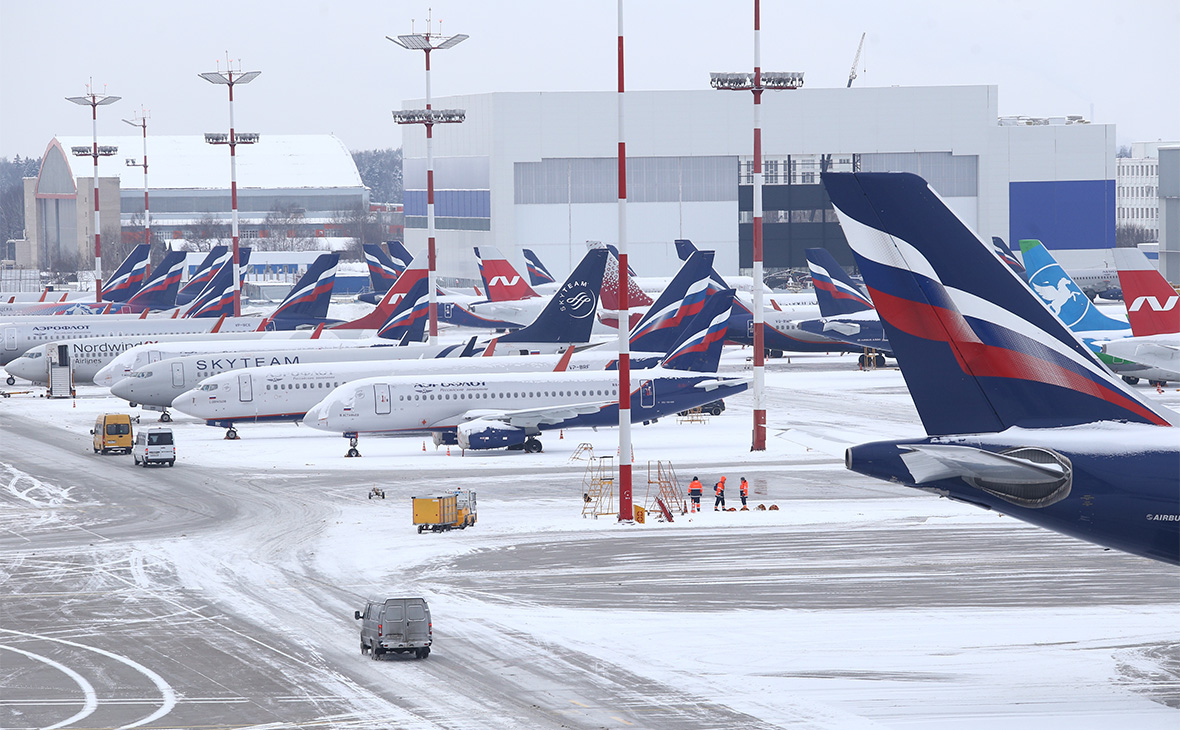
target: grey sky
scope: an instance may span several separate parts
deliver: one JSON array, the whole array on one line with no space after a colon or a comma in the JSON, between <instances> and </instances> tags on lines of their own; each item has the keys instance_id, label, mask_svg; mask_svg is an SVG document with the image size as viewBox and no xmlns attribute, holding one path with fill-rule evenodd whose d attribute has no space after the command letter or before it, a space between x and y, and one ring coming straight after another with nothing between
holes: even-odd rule
<instances>
[{"instance_id":1,"label":"grey sky","mask_svg":"<svg viewBox=\"0 0 1180 730\"><path fill-rule=\"evenodd\" d=\"M424 95L424 54L400 49L383 37L423 29L428 6L446 34L467 33L470 40L433 56L434 95L502 91L615 90L616 3L612 0L429 0L420 3L359 0L322 2L54 1L0 0L0 156L39 156L53 135L90 135L89 110L66 102L64 97L83 94L88 78L123 100L99 111L99 136L135 133L120 121L147 106L150 134L194 134L225 129L228 116L227 92L196 77L230 56L263 75L236 93L237 129L265 133L334 133L352 150L401 145L401 133L389 115L403 100ZM868 32L857 86L998 84L1000 113L1040 116L1076 114L1118 126L1118 143L1180 138L1180 4L1173 0L1110 2L873 2L809 3L763 0L763 69L805 72L807 87L844 87L861 32ZM743 71L752 68L751 0L629 0L625 8L628 89L707 89L709 71Z\"/></svg>"}]
</instances>

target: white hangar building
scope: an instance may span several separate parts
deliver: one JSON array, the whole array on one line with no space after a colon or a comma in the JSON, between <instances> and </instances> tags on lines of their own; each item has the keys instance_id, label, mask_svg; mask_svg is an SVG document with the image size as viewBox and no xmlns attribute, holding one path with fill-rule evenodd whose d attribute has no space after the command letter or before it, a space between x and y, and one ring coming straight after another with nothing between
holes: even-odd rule
<instances>
[{"instance_id":1,"label":"white hangar building","mask_svg":"<svg viewBox=\"0 0 1180 730\"><path fill-rule=\"evenodd\" d=\"M764 238L767 270L805 265L803 249L825 245L846 265L853 261L819 178L819 170L910 171L921 174L982 237L1000 236L1013 248L1019 238L1039 238L1052 248L1112 248L1115 228L1115 128L1075 118L999 118L997 86L830 88L766 92L762 104L762 135L765 165ZM568 272L581 256L587 240L617 241L617 95L614 91L471 94L433 99L434 109L465 109L464 123L437 125L434 133L435 205L440 274L476 278L472 246L495 245L519 263L521 247L532 248L555 273ZM627 91L625 103L629 247L633 266L640 275L671 274L678 265L672 240L683 237L717 251L717 270L732 273L751 266L752 95L748 92L699 91ZM419 125L403 126L406 238L411 252L426 247L425 133ZM422 108L421 99L405 101L404 108Z\"/></svg>"}]
</instances>

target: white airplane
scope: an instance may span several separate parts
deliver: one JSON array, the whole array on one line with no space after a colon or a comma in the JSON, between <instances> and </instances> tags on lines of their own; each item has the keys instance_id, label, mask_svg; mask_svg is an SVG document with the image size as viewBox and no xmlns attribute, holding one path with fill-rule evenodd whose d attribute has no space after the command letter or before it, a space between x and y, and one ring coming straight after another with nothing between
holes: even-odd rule
<instances>
[{"instance_id":1,"label":"white airplane","mask_svg":"<svg viewBox=\"0 0 1180 730\"><path fill-rule=\"evenodd\" d=\"M400 375L362 379L336 387L302 419L312 427L339 433L350 439L349 456L358 456L357 439L362 432L387 435L437 433L436 442L457 444L464 449L506 448L537 452L543 448L537 437L542 430L618 425L618 372L592 372L504 373L480 372L458 376ZM632 371L629 385L630 421L645 423L746 390L747 379L720 376L716 373L732 300L732 289L706 301L696 318L708 326L694 328L668 352L657 369ZM215 400L229 396L225 391L209 391L205 397Z\"/></svg>"},{"instance_id":2,"label":"white airplane","mask_svg":"<svg viewBox=\"0 0 1180 730\"><path fill-rule=\"evenodd\" d=\"M1138 249L1115 249L1114 253L1129 320L1133 335L1102 344L1102 354L1136 364L1137 368L1120 363L1117 371L1129 382L1138 382L1138 378L1147 378L1152 385L1162 385L1169 381L1180 381L1180 295Z\"/></svg>"}]
</instances>

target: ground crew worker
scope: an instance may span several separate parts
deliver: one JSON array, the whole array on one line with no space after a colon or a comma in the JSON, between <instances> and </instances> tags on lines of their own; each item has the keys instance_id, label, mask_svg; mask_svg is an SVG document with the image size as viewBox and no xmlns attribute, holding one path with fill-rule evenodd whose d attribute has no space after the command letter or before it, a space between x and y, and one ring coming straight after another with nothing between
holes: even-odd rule
<instances>
[{"instance_id":1,"label":"ground crew worker","mask_svg":"<svg viewBox=\"0 0 1180 730\"><path fill-rule=\"evenodd\" d=\"M724 494L726 477L722 476L715 486L715 511L718 511L718 504L723 509L725 505L725 498Z\"/></svg>"},{"instance_id":2,"label":"ground crew worker","mask_svg":"<svg viewBox=\"0 0 1180 730\"><path fill-rule=\"evenodd\" d=\"M745 477L742 477L740 481L740 496L743 509L747 509L748 483Z\"/></svg>"},{"instance_id":3,"label":"ground crew worker","mask_svg":"<svg viewBox=\"0 0 1180 730\"><path fill-rule=\"evenodd\" d=\"M689 487L689 495L691 499L691 512L700 512L700 503L703 492L703 485L695 475Z\"/></svg>"}]
</instances>

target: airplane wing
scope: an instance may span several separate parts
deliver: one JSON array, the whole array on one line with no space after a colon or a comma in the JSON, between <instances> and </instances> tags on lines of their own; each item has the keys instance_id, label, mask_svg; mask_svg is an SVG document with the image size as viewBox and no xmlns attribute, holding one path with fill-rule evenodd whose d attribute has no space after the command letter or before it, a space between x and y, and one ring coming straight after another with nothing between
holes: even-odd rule
<instances>
[{"instance_id":1,"label":"airplane wing","mask_svg":"<svg viewBox=\"0 0 1180 730\"><path fill-rule=\"evenodd\" d=\"M464 414L461 420L467 422L476 420L493 421L519 428L536 427L543 424L552 425L577 416L595 413L605 407L612 405L617 401L603 401L542 407L536 408L498 411L489 409L475 409Z\"/></svg>"},{"instance_id":2,"label":"airplane wing","mask_svg":"<svg viewBox=\"0 0 1180 730\"><path fill-rule=\"evenodd\" d=\"M1023 482L1040 482L1065 476L1068 470L1058 463L1040 463L972 447L934 444L914 444L905 446L901 458L917 484L921 484L953 477L969 477L994 482L1018 483Z\"/></svg>"},{"instance_id":3,"label":"airplane wing","mask_svg":"<svg viewBox=\"0 0 1180 730\"><path fill-rule=\"evenodd\" d=\"M859 324L845 321L831 321L825 323L823 327L824 332L833 331L845 336L853 336L859 333L861 328Z\"/></svg>"}]
</instances>

